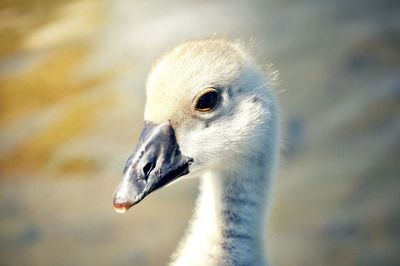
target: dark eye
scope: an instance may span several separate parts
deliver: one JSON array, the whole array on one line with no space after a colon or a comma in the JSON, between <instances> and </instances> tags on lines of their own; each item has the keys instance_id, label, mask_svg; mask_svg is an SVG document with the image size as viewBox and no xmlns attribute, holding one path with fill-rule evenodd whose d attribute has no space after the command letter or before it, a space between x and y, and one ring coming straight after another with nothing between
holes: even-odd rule
<instances>
[{"instance_id":1,"label":"dark eye","mask_svg":"<svg viewBox=\"0 0 400 266\"><path fill-rule=\"evenodd\" d=\"M206 112L210 111L216 107L218 103L220 95L219 94L217 90L213 88L208 88L204 90L197 96L196 97L194 101L195 103L195 108L197 111Z\"/></svg>"}]
</instances>

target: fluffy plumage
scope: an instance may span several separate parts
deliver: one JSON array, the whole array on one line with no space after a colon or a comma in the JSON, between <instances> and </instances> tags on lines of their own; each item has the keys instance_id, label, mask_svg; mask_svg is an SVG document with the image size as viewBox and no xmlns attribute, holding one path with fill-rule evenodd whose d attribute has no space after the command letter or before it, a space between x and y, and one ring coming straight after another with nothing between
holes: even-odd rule
<instances>
[{"instance_id":1,"label":"fluffy plumage","mask_svg":"<svg viewBox=\"0 0 400 266\"><path fill-rule=\"evenodd\" d=\"M279 129L279 118L275 96L268 83L267 76L239 44L221 40L206 40L186 43L179 46L162 58L152 71L147 82L147 100L145 110L145 120L157 123L161 123L170 120L176 132L176 137L183 154L195 159L190 168L191 176L201 176L200 196L197 201L195 213L186 235L173 259L172 265L265 265L263 239L266 207L270 186L278 164L280 140ZM208 86L220 90L221 99L216 109L207 113L200 113L194 110L194 97Z\"/></svg>"}]
</instances>

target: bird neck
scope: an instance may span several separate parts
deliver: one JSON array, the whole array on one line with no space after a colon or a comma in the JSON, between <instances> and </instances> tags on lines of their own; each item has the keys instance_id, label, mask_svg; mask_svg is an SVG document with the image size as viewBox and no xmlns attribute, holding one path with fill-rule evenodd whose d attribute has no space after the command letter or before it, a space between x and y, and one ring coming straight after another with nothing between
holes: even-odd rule
<instances>
[{"instance_id":1,"label":"bird neck","mask_svg":"<svg viewBox=\"0 0 400 266\"><path fill-rule=\"evenodd\" d=\"M231 170L217 170L208 172L201 178L200 193L197 203L196 210L186 238L181 244L174 265L264 265L264 255L263 237L264 233L266 205L270 182L273 169L269 169L264 163L259 163L265 158L258 158L258 162L239 164L240 168L235 170L236 165L228 168Z\"/></svg>"}]
</instances>

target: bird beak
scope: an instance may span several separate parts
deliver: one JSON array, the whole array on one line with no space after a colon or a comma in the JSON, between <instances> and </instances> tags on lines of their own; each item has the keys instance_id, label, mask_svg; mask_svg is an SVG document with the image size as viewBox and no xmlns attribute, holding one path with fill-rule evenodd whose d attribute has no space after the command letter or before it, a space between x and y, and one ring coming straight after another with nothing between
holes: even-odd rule
<instances>
[{"instance_id":1,"label":"bird beak","mask_svg":"<svg viewBox=\"0 0 400 266\"><path fill-rule=\"evenodd\" d=\"M129 157L124 170L124 176L113 197L113 205L115 210L121 213L125 212L131 207L139 202L152 192L168 184L179 177L189 173L189 165L192 163L193 159L183 155L177 142L174 129L169 121L161 124L157 124L149 122L145 122L145 126L141 134L138 144L134 153Z\"/></svg>"}]
</instances>

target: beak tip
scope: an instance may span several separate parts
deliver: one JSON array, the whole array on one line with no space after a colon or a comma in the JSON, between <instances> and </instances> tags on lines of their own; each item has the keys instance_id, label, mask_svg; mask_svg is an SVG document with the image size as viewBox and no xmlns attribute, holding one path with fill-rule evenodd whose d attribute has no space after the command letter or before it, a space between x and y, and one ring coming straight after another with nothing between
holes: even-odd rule
<instances>
[{"instance_id":1,"label":"beak tip","mask_svg":"<svg viewBox=\"0 0 400 266\"><path fill-rule=\"evenodd\" d=\"M132 203L128 203L126 204L114 204L114 208L115 212L123 214L124 213L128 211L133 205Z\"/></svg>"},{"instance_id":2,"label":"beak tip","mask_svg":"<svg viewBox=\"0 0 400 266\"><path fill-rule=\"evenodd\" d=\"M126 212L127 212L128 209L126 208L119 208L114 206L114 211L117 213L122 214Z\"/></svg>"},{"instance_id":3,"label":"beak tip","mask_svg":"<svg viewBox=\"0 0 400 266\"><path fill-rule=\"evenodd\" d=\"M120 214L127 212L134 204L133 202L126 200L122 200L117 197L114 197L113 201L113 205L114 209L117 213L122 213Z\"/></svg>"}]
</instances>

